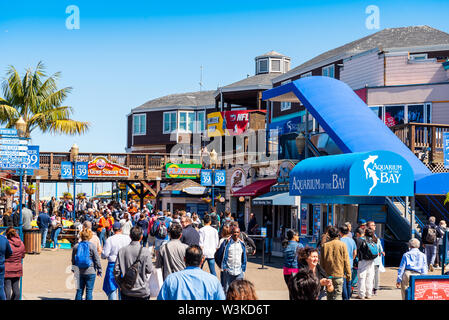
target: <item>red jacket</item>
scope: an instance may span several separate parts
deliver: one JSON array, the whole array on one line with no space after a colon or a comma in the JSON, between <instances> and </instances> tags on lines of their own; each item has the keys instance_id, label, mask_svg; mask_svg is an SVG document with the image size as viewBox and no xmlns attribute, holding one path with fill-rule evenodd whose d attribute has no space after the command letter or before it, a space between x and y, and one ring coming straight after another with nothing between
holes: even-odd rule
<instances>
[{"instance_id":1,"label":"red jacket","mask_svg":"<svg viewBox=\"0 0 449 320\"><path fill-rule=\"evenodd\" d=\"M10 245L13 253L10 257L5 260L5 278L22 277L23 273L22 264L22 260L25 256L25 247L19 236L17 236L10 239L9 240Z\"/></svg>"}]
</instances>

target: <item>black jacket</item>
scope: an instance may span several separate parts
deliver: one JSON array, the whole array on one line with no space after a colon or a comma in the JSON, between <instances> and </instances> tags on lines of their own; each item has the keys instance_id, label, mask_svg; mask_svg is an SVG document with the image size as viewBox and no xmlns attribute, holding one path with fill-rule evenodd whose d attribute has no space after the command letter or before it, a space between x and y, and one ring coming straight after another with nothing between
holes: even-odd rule
<instances>
[{"instance_id":1,"label":"black jacket","mask_svg":"<svg viewBox=\"0 0 449 320\"><path fill-rule=\"evenodd\" d=\"M433 242L426 241L426 236L427 238L428 231L430 228L438 230L437 231L437 239L442 237L442 235L440 233L439 228L437 228L436 224L432 223L428 223L423 229L422 236L422 243L424 244L433 245L437 244L437 240L435 240L435 242L431 243Z\"/></svg>"},{"instance_id":2,"label":"black jacket","mask_svg":"<svg viewBox=\"0 0 449 320\"><path fill-rule=\"evenodd\" d=\"M194 227L192 223L182 230L182 233L181 242L186 244L190 246L191 245L199 245L200 237L198 232Z\"/></svg>"},{"instance_id":3,"label":"black jacket","mask_svg":"<svg viewBox=\"0 0 449 320\"><path fill-rule=\"evenodd\" d=\"M9 215L4 215L3 218L3 226L6 227L14 227L13 217Z\"/></svg>"}]
</instances>

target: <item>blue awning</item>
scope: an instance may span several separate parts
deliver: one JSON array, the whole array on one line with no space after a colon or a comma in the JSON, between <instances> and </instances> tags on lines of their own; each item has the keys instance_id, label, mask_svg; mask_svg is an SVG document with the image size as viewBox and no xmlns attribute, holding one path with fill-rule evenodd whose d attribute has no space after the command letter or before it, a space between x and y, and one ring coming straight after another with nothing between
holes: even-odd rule
<instances>
[{"instance_id":1,"label":"blue awning","mask_svg":"<svg viewBox=\"0 0 449 320\"><path fill-rule=\"evenodd\" d=\"M446 195L449 191L449 173L434 173L436 174L425 175L420 177L416 179L415 184L415 194L430 195Z\"/></svg>"},{"instance_id":2,"label":"blue awning","mask_svg":"<svg viewBox=\"0 0 449 320\"><path fill-rule=\"evenodd\" d=\"M380 150L378 151L327 156L306 159L297 164L290 173L290 195L297 196L414 196L414 174L412 168L404 158L393 152Z\"/></svg>"}]
</instances>

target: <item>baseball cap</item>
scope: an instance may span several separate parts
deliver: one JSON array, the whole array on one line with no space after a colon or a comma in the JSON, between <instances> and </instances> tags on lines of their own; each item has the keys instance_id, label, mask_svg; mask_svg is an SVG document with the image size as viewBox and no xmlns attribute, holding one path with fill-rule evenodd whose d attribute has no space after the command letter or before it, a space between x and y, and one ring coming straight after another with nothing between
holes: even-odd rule
<instances>
[{"instance_id":1,"label":"baseball cap","mask_svg":"<svg viewBox=\"0 0 449 320\"><path fill-rule=\"evenodd\" d=\"M360 221L359 219L359 224L361 225L366 224L366 220L365 219L361 219Z\"/></svg>"},{"instance_id":2,"label":"baseball cap","mask_svg":"<svg viewBox=\"0 0 449 320\"><path fill-rule=\"evenodd\" d=\"M164 212L160 211L156 214L160 216L164 214L162 213Z\"/></svg>"},{"instance_id":3,"label":"baseball cap","mask_svg":"<svg viewBox=\"0 0 449 320\"><path fill-rule=\"evenodd\" d=\"M120 222L116 221L115 223L114 221L113 228L115 230L119 230L121 229L121 225Z\"/></svg>"}]
</instances>

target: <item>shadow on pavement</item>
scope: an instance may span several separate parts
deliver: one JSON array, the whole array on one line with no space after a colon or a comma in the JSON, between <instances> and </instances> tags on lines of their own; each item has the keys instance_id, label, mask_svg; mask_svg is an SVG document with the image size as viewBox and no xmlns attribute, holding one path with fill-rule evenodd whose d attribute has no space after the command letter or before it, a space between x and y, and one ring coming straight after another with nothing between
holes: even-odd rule
<instances>
[{"instance_id":1,"label":"shadow on pavement","mask_svg":"<svg viewBox=\"0 0 449 320\"><path fill-rule=\"evenodd\" d=\"M59 298L43 297L37 297L38 299L43 300L50 300L48 301L56 300L60 300L69 301L72 299L64 298Z\"/></svg>"},{"instance_id":2,"label":"shadow on pavement","mask_svg":"<svg viewBox=\"0 0 449 320\"><path fill-rule=\"evenodd\" d=\"M273 256L265 255L264 260L264 266L282 269L283 267L283 258ZM260 264L260 268L262 265L262 257L259 253L254 256L248 256L248 262L254 263L256 264Z\"/></svg>"}]
</instances>

